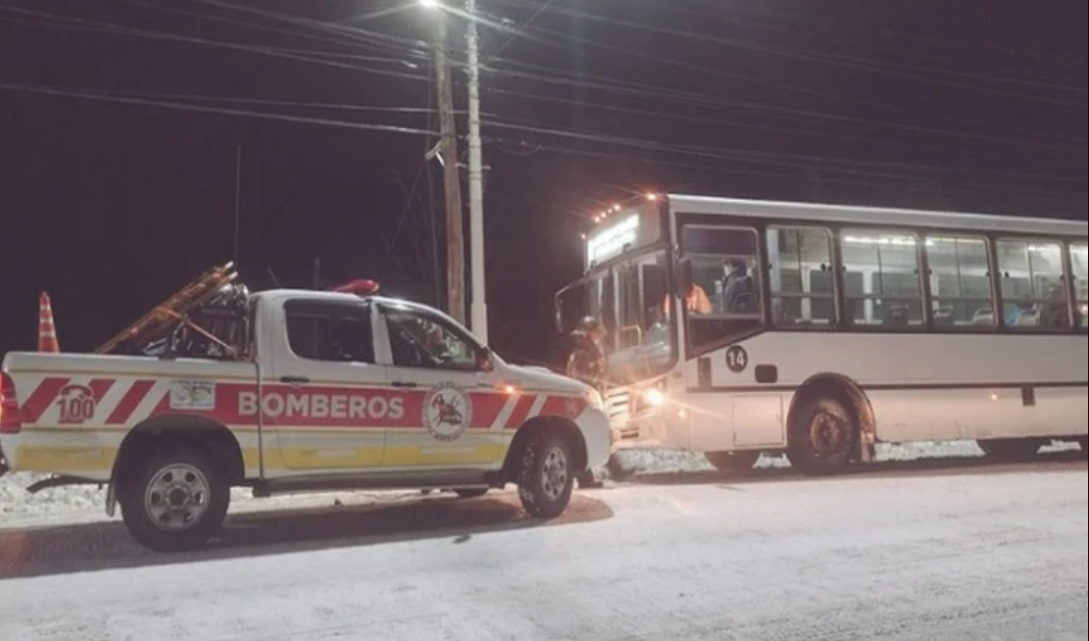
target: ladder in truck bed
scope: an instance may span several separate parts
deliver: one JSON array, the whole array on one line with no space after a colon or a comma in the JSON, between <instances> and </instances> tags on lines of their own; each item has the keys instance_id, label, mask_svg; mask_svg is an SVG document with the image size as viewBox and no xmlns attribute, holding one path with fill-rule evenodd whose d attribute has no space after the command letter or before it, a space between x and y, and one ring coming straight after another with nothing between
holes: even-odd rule
<instances>
[{"instance_id":1,"label":"ladder in truck bed","mask_svg":"<svg viewBox=\"0 0 1089 641\"><path fill-rule=\"evenodd\" d=\"M121 345L146 345L165 336L180 322L203 334L209 335L189 319L190 313L221 293L225 287L234 282L238 275L232 261L220 266L214 267L206 271L128 327L95 350L96 354L108 354L114 352ZM208 336L218 342L214 337Z\"/></svg>"}]
</instances>

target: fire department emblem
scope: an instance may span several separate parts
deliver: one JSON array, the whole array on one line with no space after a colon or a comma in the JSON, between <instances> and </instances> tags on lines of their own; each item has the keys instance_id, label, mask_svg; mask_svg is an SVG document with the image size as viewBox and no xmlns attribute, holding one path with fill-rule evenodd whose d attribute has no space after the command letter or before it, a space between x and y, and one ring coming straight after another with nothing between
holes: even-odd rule
<instances>
[{"instance_id":1,"label":"fire department emblem","mask_svg":"<svg viewBox=\"0 0 1089 641\"><path fill-rule=\"evenodd\" d=\"M472 401L468 394L450 383L443 383L430 390L425 399L423 410L423 418L424 426L437 441L451 442L457 440L469 427L472 415Z\"/></svg>"}]
</instances>

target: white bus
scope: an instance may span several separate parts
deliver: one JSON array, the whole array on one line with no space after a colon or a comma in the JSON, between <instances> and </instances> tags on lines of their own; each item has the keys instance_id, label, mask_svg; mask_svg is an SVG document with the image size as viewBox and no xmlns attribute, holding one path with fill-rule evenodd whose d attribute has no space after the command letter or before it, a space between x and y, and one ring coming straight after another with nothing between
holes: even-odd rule
<instances>
[{"instance_id":1,"label":"white bus","mask_svg":"<svg viewBox=\"0 0 1089 641\"><path fill-rule=\"evenodd\" d=\"M617 448L675 448L702 453L719 469L751 468L761 452L785 452L793 467L811 475L836 474L851 462L873 460L874 444L975 439L986 454L1001 459L1026 459L1052 441L1078 442L1085 451L1089 408L1087 396L1087 222L1082 221L745 200L661 194L610 211L585 239L586 274L557 294L557 323L564 334L588 317L603 327L599 365Z\"/></svg>"}]
</instances>

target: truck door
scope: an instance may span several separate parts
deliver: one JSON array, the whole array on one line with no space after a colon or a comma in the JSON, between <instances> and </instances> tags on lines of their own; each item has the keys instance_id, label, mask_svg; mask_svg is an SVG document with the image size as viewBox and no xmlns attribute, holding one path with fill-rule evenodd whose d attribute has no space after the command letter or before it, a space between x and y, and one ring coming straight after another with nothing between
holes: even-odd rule
<instances>
[{"instance_id":1,"label":"truck door","mask_svg":"<svg viewBox=\"0 0 1089 641\"><path fill-rule=\"evenodd\" d=\"M467 469L488 468L498 465L506 450L511 433L498 424L500 415L508 399L496 375L487 364L487 353L467 332L439 315L420 308L382 303L379 307L382 321L376 333L379 345L387 349L389 386L411 394L412 404L406 413L413 417L413 424L393 427L387 432L385 468Z\"/></svg>"},{"instance_id":2,"label":"truck door","mask_svg":"<svg viewBox=\"0 0 1089 641\"><path fill-rule=\"evenodd\" d=\"M375 468L381 465L385 447L385 428L388 422L399 420L404 414L403 402L390 393L386 385L386 366L376 363L373 331L372 306L366 301L329 301L301 298L286 300L283 305L285 331L281 334L271 370L263 372L260 403L263 420L277 439L279 462L274 454L277 448L270 448L265 467L272 474L279 465L291 471L336 472Z\"/></svg>"}]
</instances>

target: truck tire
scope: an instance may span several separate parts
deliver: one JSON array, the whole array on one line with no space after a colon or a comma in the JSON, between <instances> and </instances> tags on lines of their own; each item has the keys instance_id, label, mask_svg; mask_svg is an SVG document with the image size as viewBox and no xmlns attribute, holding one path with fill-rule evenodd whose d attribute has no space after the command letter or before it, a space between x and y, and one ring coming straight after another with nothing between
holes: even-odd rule
<instances>
[{"instance_id":1,"label":"truck tire","mask_svg":"<svg viewBox=\"0 0 1089 641\"><path fill-rule=\"evenodd\" d=\"M155 454L134 468L122 478L118 488L118 496L124 522L131 536L144 547L159 552L178 552L199 549L218 531L226 517L230 499L230 488L223 473L212 458L199 449L180 445L168 451Z\"/></svg>"},{"instance_id":2,"label":"truck tire","mask_svg":"<svg viewBox=\"0 0 1089 641\"><path fill-rule=\"evenodd\" d=\"M538 435L530 436L521 454L520 467L517 477L518 492L520 500L527 513L536 518L554 518L562 514L569 504L573 489L575 471L571 469L572 454L571 449L565 440L555 435Z\"/></svg>"},{"instance_id":3,"label":"truck tire","mask_svg":"<svg viewBox=\"0 0 1089 641\"><path fill-rule=\"evenodd\" d=\"M842 402L833 397L814 397L803 401L791 412L788 438L787 457L793 467L808 476L827 476L843 472L849 464L858 440L859 430L854 416Z\"/></svg>"},{"instance_id":4,"label":"truck tire","mask_svg":"<svg viewBox=\"0 0 1089 641\"><path fill-rule=\"evenodd\" d=\"M489 489L487 488L457 488L452 491L461 499L469 499L482 497L488 493Z\"/></svg>"},{"instance_id":5,"label":"truck tire","mask_svg":"<svg viewBox=\"0 0 1089 641\"><path fill-rule=\"evenodd\" d=\"M760 451L717 451L715 452L705 452L704 455L708 462L720 472L726 473L733 472L739 472L751 469L759 459Z\"/></svg>"},{"instance_id":6,"label":"truck tire","mask_svg":"<svg viewBox=\"0 0 1089 641\"><path fill-rule=\"evenodd\" d=\"M1019 439L1000 439L978 440L977 444L986 457L999 461L1008 462L1017 462L1030 460L1035 457L1044 443L1041 439L1027 438Z\"/></svg>"}]
</instances>

